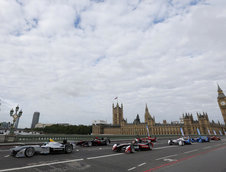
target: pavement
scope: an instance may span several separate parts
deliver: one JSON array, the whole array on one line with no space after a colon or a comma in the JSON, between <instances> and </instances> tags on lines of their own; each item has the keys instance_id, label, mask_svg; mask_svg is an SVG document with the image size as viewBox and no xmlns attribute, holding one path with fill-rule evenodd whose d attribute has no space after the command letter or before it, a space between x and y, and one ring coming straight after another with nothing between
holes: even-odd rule
<instances>
[{"instance_id":1,"label":"pavement","mask_svg":"<svg viewBox=\"0 0 226 172\"><path fill-rule=\"evenodd\" d=\"M226 149L226 139L224 136L221 141L212 141L208 143L195 143L191 145L180 146L176 145L167 146L167 140L158 140L155 144L153 150L149 151L140 151L129 154L112 152L112 144L107 146L80 147L76 147L73 153L69 154L40 155L36 155L31 158L17 158L10 156L10 152L9 149L13 146L9 145L0 146L0 172L6 171L41 172L39 171L58 172L64 171L66 172L75 171L94 172L124 172L128 171L133 172L150 172L154 171L159 172L186 172L190 171L199 172L226 172L226 165L225 161ZM117 141L121 143L125 141Z\"/></svg>"}]
</instances>

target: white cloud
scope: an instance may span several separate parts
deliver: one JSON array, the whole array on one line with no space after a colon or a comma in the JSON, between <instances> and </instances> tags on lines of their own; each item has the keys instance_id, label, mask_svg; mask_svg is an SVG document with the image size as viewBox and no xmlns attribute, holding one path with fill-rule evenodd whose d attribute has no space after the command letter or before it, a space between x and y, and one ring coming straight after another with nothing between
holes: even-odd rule
<instances>
[{"instance_id":1,"label":"white cloud","mask_svg":"<svg viewBox=\"0 0 226 172\"><path fill-rule=\"evenodd\" d=\"M124 116L131 122L138 112L143 119L145 104L148 104L150 113L155 116L157 121L168 120L178 120L182 113L208 112L210 119L223 121L216 99L217 95L216 86L217 81L226 92L225 73L224 69L226 52L224 46L226 42L226 13L224 9L226 4L223 0L196 1L192 0L180 1L176 0L168 1L117 1L113 0L103 1L29 1L0 1L0 79L1 99L13 102L10 106L2 105L0 120L10 120L8 113L11 108L18 103L24 112L19 125L30 127L33 111L40 111L41 115L40 121L45 123L69 122L73 124L91 124L92 120L103 119L112 122L112 107L113 99L116 95L124 105Z\"/></svg>"}]
</instances>

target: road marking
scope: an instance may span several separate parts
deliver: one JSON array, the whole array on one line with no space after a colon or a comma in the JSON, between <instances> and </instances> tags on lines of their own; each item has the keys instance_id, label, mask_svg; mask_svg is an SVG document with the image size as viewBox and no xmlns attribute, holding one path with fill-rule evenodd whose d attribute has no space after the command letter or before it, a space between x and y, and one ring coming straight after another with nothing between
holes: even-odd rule
<instances>
[{"instance_id":1,"label":"road marking","mask_svg":"<svg viewBox=\"0 0 226 172\"><path fill-rule=\"evenodd\" d=\"M5 155L7 156L3 156L5 157L9 157L11 155Z\"/></svg>"},{"instance_id":2,"label":"road marking","mask_svg":"<svg viewBox=\"0 0 226 172\"><path fill-rule=\"evenodd\" d=\"M168 148L177 147L179 146L164 146L164 147L152 148L156 150L159 149L163 149Z\"/></svg>"},{"instance_id":3,"label":"road marking","mask_svg":"<svg viewBox=\"0 0 226 172\"><path fill-rule=\"evenodd\" d=\"M138 165L138 167L145 165L146 163L145 162L143 163Z\"/></svg>"},{"instance_id":4,"label":"road marking","mask_svg":"<svg viewBox=\"0 0 226 172\"><path fill-rule=\"evenodd\" d=\"M169 162L178 161L175 159L170 159L166 158L168 159L163 159L163 161Z\"/></svg>"},{"instance_id":5,"label":"road marking","mask_svg":"<svg viewBox=\"0 0 226 172\"><path fill-rule=\"evenodd\" d=\"M175 154L171 155L163 157L156 159L154 160L159 160L164 159L170 157L177 156L179 154Z\"/></svg>"},{"instance_id":6,"label":"road marking","mask_svg":"<svg viewBox=\"0 0 226 172\"><path fill-rule=\"evenodd\" d=\"M197 149L196 149L189 151L183 153L187 153L185 154L190 153L197 151L199 150Z\"/></svg>"},{"instance_id":7,"label":"road marking","mask_svg":"<svg viewBox=\"0 0 226 172\"><path fill-rule=\"evenodd\" d=\"M212 147L210 146L208 146L201 149L207 149Z\"/></svg>"},{"instance_id":8,"label":"road marking","mask_svg":"<svg viewBox=\"0 0 226 172\"><path fill-rule=\"evenodd\" d=\"M58 164L68 163L71 162L75 162L85 160L83 159L74 159L72 160L61 161L55 162L47 163L35 165L32 165L23 167L13 168L0 170L0 172L10 171L19 170L33 168L37 167L46 166Z\"/></svg>"},{"instance_id":9,"label":"road marking","mask_svg":"<svg viewBox=\"0 0 226 172\"><path fill-rule=\"evenodd\" d=\"M159 166L157 166L153 168L149 169L143 172L151 172L161 168L175 164L179 162L180 162L196 157L201 155L206 154L210 152L218 150L226 147L226 145L222 146L217 148L215 148L208 150L207 150L203 152L198 153L190 156L185 157L175 161L163 164Z\"/></svg>"},{"instance_id":10,"label":"road marking","mask_svg":"<svg viewBox=\"0 0 226 172\"><path fill-rule=\"evenodd\" d=\"M128 171L134 170L136 167L131 167L133 168L128 169Z\"/></svg>"},{"instance_id":11,"label":"road marking","mask_svg":"<svg viewBox=\"0 0 226 172\"><path fill-rule=\"evenodd\" d=\"M88 160L101 158L114 156L121 155L125 153L119 153L117 154L111 154L99 156L86 158L88 159Z\"/></svg>"}]
</instances>

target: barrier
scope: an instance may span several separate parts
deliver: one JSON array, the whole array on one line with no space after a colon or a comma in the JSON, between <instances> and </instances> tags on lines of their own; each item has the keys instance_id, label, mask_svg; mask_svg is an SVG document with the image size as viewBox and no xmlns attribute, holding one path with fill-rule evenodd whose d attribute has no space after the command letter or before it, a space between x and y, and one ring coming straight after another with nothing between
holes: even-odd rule
<instances>
[{"instance_id":1,"label":"barrier","mask_svg":"<svg viewBox=\"0 0 226 172\"><path fill-rule=\"evenodd\" d=\"M17 135L15 141L20 142L42 142L49 141L49 139L52 139L56 141L62 141L65 139L72 141L86 140L90 140L94 138L95 137L103 138L106 137L112 140L112 141L117 140L131 140L137 137L137 135L63 135L49 134L47 135ZM176 138L180 136L181 135L154 135L159 139ZM145 135L141 135L138 137L148 137ZM195 137L198 135L195 135L191 137Z\"/></svg>"}]
</instances>

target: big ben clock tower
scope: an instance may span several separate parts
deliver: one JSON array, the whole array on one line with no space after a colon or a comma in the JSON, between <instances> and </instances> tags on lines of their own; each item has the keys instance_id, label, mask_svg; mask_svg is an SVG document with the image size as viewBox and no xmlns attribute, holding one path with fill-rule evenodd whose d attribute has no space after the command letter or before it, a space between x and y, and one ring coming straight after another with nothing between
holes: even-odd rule
<instances>
[{"instance_id":1,"label":"big ben clock tower","mask_svg":"<svg viewBox=\"0 0 226 172\"><path fill-rule=\"evenodd\" d=\"M219 85L218 86L218 103L223 117L225 125L226 125L226 97L223 92Z\"/></svg>"}]
</instances>

